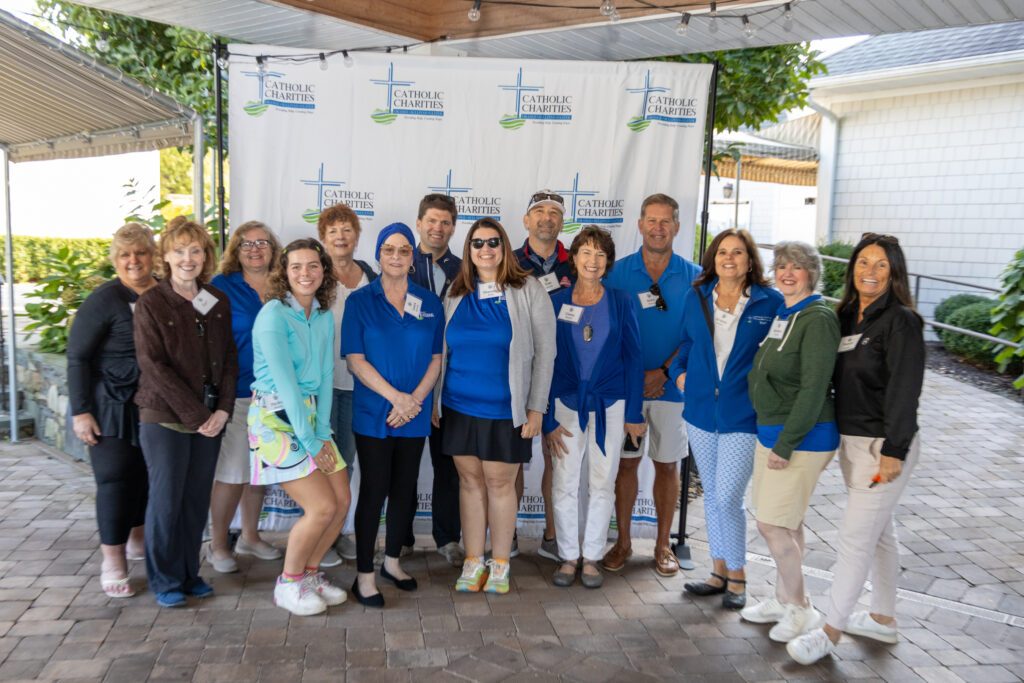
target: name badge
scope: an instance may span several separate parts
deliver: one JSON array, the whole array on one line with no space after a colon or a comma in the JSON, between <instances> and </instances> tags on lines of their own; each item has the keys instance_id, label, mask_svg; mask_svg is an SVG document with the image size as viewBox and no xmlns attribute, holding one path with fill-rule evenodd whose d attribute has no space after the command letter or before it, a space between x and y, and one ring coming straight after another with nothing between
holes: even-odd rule
<instances>
[{"instance_id":1,"label":"name badge","mask_svg":"<svg viewBox=\"0 0 1024 683\"><path fill-rule=\"evenodd\" d=\"M133 315L136 306L136 302L129 302L130 311Z\"/></svg>"},{"instance_id":2,"label":"name badge","mask_svg":"<svg viewBox=\"0 0 1024 683\"><path fill-rule=\"evenodd\" d=\"M782 339L787 327L788 321L781 320L776 318L773 322L771 327L767 336L770 339Z\"/></svg>"},{"instance_id":3,"label":"name badge","mask_svg":"<svg viewBox=\"0 0 1024 683\"><path fill-rule=\"evenodd\" d=\"M205 315L218 301L217 297L206 290L200 289L197 295L193 298L192 303L194 309L202 315Z\"/></svg>"},{"instance_id":4,"label":"name badge","mask_svg":"<svg viewBox=\"0 0 1024 683\"><path fill-rule=\"evenodd\" d=\"M477 288L478 294L480 299L487 299L497 297L501 295L501 291L496 282L491 282L487 283L480 283Z\"/></svg>"},{"instance_id":5,"label":"name badge","mask_svg":"<svg viewBox=\"0 0 1024 683\"><path fill-rule=\"evenodd\" d=\"M715 324L719 326L729 326L736 317L735 314L730 313L716 307L715 312Z\"/></svg>"},{"instance_id":6,"label":"name badge","mask_svg":"<svg viewBox=\"0 0 1024 683\"><path fill-rule=\"evenodd\" d=\"M579 306L568 304L563 304L558 315L558 320L568 322L574 324L578 323L581 318L583 312L583 308Z\"/></svg>"},{"instance_id":7,"label":"name badge","mask_svg":"<svg viewBox=\"0 0 1024 683\"><path fill-rule=\"evenodd\" d=\"M551 292L560 289L561 286L556 274L552 272L539 277L539 281L545 288L547 292Z\"/></svg>"},{"instance_id":8,"label":"name badge","mask_svg":"<svg viewBox=\"0 0 1024 683\"><path fill-rule=\"evenodd\" d=\"M414 295L407 294L405 299L404 312L419 319L422 305L422 300Z\"/></svg>"},{"instance_id":9,"label":"name badge","mask_svg":"<svg viewBox=\"0 0 1024 683\"><path fill-rule=\"evenodd\" d=\"M843 353L851 350L856 347L862 336L862 334L843 336L838 347L838 352Z\"/></svg>"},{"instance_id":10,"label":"name badge","mask_svg":"<svg viewBox=\"0 0 1024 683\"><path fill-rule=\"evenodd\" d=\"M283 402L279 395L276 393L265 394L261 394L259 402L262 407L269 411L274 412L284 409Z\"/></svg>"},{"instance_id":11,"label":"name badge","mask_svg":"<svg viewBox=\"0 0 1024 683\"><path fill-rule=\"evenodd\" d=\"M644 309L655 307L657 302L657 296L648 291L638 293L638 295L641 307Z\"/></svg>"}]
</instances>

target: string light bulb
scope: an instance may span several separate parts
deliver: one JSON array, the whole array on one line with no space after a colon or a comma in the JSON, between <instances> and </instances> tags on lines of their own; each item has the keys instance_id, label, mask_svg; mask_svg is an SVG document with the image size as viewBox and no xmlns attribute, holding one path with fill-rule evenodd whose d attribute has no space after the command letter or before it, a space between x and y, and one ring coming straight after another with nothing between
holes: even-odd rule
<instances>
[{"instance_id":1,"label":"string light bulb","mask_svg":"<svg viewBox=\"0 0 1024 683\"><path fill-rule=\"evenodd\" d=\"M719 28L719 24L717 16L717 2L710 2L709 16L711 17L708 28L709 32L713 34L718 32Z\"/></svg>"},{"instance_id":2,"label":"string light bulb","mask_svg":"<svg viewBox=\"0 0 1024 683\"><path fill-rule=\"evenodd\" d=\"M613 0L604 0L604 1L600 8L600 12L603 16L611 18L616 11L616 9Z\"/></svg>"},{"instance_id":3,"label":"string light bulb","mask_svg":"<svg viewBox=\"0 0 1024 683\"><path fill-rule=\"evenodd\" d=\"M785 30L791 30L793 26L793 16L792 3L788 2L784 4L783 21Z\"/></svg>"},{"instance_id":4,"label":"string light bulb","mask_svg":"<svg viewBox=\"0 0 1024 683\"><path fill-rule=\"evenodd\" d=\"M617 22L621 19L621 15L619 14L617 10L616 10L612 12L612 13L608 18L610 22Z\"/></svg>"},{"instance_id":5,"label":"string light bulb","mask_svg":"<svg viewBox=\"0 0 1024 683\"><path fill-rule=\"evenodd\" d=\"M347 50L342 50L343 59L343 63L346 68L351 68L354 64L354 60L349 54Z\"/></svg>"},{"instance_id":6,"label":"string light bulb","mask_svg":"<svg viewBox=\"0 0 1024 683\"><path fill-rule=\"evenodd\" d=\"M480 20L481 16L480 8L482 0L475 0L473 7L469 10L468 15L468 19L472 22L477 22Z\"/></svg>"},{"instance_id":7,"label":"string light bulb","mask_svg":"<svg viewBox=\"0 0 1024 683\"><path fill-rule=\"evenodd\" d=\"M217 60L217 64L220 69L225 71L228 69L229 63L228 59L224 56L220 56Z\"/></svg>"},{"instance_id":8,"label":"string light bulb","mask_svg":"<svg viewBox=\"0 0 1024 683\"><path fill-rule=\"evenodd\" d=\"M681 37L687 35L688 31L688 27L690 16L688 13L683 13L679 22L675 28L675 33Z\"/></svg>"},{"instance_id":9,"label":"string light bulb","mask_svg":"<svg viewBox=\"0 0 1024 683\"><path fill-rule=\"evenodd\" d=\"M265 58L262 56L256 56L257 66L257 71L261 76L265 76L267 72L267 68L265 62Z\"/></svg>"},{"instance_id":10,"label":"string light bulb","mask_svg":"<svg viewBox=\"0 0 1024 683\"><path fill-rule=\"evenodd\" d=\"M99 39L95 40L94 46L96 50L102 53L107 53L110 49L110 45L107 39L106 33L101 33Z\"/></svg>"},{"instance_id":11,"label":"string light bulb","mask_svg":"<svg viewBox=\"0 0 1024 683\"><path fill-rule=\"evenodd\" d=\"M754 26L750 21L747 15L743 15L742 19L743 29L744 36L748 39L752 38L756 32L756 28Z\"/></svg>"},{"instance_id":12,"label":"string light bulb","mask_svg":"<svg viewBox=\"0 0 1024 683\"><path fill-rule=\"evenodd\" d=\"M319 66L320 70L324 71L328 70L329 65L326 58L325 53L321 52L319 55Z\"/></svg>"}]
</instances>

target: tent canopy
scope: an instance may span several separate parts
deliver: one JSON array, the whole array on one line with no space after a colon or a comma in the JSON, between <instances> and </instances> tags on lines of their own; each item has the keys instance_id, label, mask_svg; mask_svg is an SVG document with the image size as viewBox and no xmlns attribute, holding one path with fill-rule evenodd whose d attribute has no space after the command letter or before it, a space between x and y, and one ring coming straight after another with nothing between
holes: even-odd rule
<instances>
[{"instance_id":1,"label":"tent canopy","mask_svg":"<svg viewBox=\"0 0 1024 683\"><path fill-rule=\"evenodd\" d=\"M83 157L192 145L194 112L189 108L128 77L5 12L0 11L0 116L0 145L6 146L12 162Z\"/></svg>"}]
</instances>

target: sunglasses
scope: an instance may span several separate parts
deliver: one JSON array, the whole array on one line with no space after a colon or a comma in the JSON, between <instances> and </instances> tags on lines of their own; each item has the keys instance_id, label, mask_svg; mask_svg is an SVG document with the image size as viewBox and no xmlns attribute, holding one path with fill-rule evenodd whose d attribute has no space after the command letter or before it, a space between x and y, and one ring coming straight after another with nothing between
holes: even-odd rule
<instances>
[{"instance_id":1,"label":"sunglasses","mask_svg":"<svg viewBox=\"0 0 1024 683\"><path fill-rule=\"evenodd\" d=\"M530 203L532 204L543 201L554 201L560 204L564 205L564 200L561 195L554 193L538 192L532 195Z\"/></svg>"},{"instance_id":2,"label":"sunglasses","mask_svg":"<svg viewBox=\"0 0 1024 683\"><path fill-rule=\"evenodd\" d=\"M479 238L474 238L470 239L470 246L474 249L480 250L485 245L493 249L497 248L502 244L501 237L492 237L487 239Z\"/></svg>"},{"instance_id":3,"label":"sunglasses","mask_svg":"<svg viewBox=\"0 0 1024 683\"><path fill-rule=\"evenodd\" d=\"M896 236L888 234L882 234L871 232L866 232L861 234L861 240L872 240L876 242L886 242L898 246L899 242Z\"/></svg>"},{"instance_id":4,"label":"sunglasses","mask_svg":"<svg viewBox=\"0 0 1024 683\"><path fill-rule=\"evenodd\" d=\"M270 244L270 241L265 239L259 239L251 241L245 241L240 244L240 250L244 252L250 251L253 249L261 249L269 248Z\"/></svg>"},{"instance_id":5,"label":"sunglasses","mask_svg":"<svg viewBox=\"0 0 1024 683\"><path fill-rule=\"evenodd\" d=\"M396 247L392 245L382 245L380 248L380 254L383 256L393 256L397 250L398 255L404 258L412 255L414 249L410 246L406 246Z\"/></svg>"},{"instance_id":6,"label":"sunglasses","mask_svg":"<svg viewBox=\"0 0 1024 683\"><path fill-rule=\"evenodd\" d=\"M655 304L656 309L660 311L667 311L667 303L663 297L658 283L653 283L649 289L649 293L657 297Z\"/></svg>"}]
</instances>

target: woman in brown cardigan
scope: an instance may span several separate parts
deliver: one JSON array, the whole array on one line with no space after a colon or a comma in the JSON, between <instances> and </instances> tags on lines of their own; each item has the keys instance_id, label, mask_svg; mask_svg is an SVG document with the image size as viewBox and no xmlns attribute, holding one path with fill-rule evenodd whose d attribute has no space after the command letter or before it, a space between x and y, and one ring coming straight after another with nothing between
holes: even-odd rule
<instances>
[{"instance_id":1,"label":"woman in brown cardigan","mask_svg":"<svg viewBox=\"0 0 1024 683\"><path fill-rule=\"evenodd\" d=\"M135 344L141 373L135 401L140 407L140 439L149 474L149 499L146 512L146 568L150 586L160 606L175 607L186 604L186 594L198 598L210 596L214 590L198 575L200 546L223 429L233 410L238 369L228 297L207 283L217 266L214 246L204 227L180 217L171 221L159 238L161 282L138 299L134 320Z\"/></svg>"}]
</instances>

